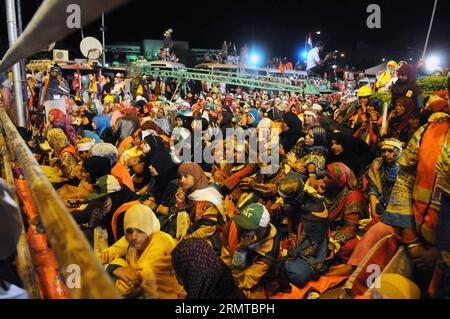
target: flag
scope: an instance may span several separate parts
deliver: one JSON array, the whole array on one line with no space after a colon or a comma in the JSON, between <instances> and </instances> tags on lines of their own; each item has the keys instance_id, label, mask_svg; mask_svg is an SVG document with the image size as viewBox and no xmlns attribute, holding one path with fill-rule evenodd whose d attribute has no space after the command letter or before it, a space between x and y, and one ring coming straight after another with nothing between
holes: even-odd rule
<instances>
[{"instance_id":1,"label":"flag","mask_svg":"<svg viewBox=\"0 0 450 319\"><path fill-rule=\"evenodd\" d=\"M307 42L306 40L307 45L309 45L311 49L313 47L311 33L310 31L307 35Z\"/></svg>"}]
</instances>

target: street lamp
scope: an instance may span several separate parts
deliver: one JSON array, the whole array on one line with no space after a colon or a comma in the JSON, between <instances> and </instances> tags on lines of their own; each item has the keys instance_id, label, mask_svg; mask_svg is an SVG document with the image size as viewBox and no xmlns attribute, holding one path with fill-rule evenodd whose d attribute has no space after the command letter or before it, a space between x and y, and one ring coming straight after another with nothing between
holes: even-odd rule
<instances>
[{"instance_id":1,"label":"street lamp","mask_svg":"<svg viewBox=\"0 0 450 319\"><path fill-rule=\"evenodd\" d=\"M382 58L383 63L386 59L384 58Z\"/></svg>"},{"instance_id":2,"label":"street lamp","mask_svg":"<svg viewBox=\"0 0 450 319\"><path fill-rule=\"evenodd\" d=\"M342 52L340 56L343 58L345 57L345 54L343 53Z\"/></svg>"},{"instance_id":3,"label":"street lamp","mask_svg":"<svg viewBox=\"0 0 450 319\"><path fill-rule=\"evenodd\" d=\"M321 31L316 31L315 33L318 35L322 34L321 33Z\"/></svg>"}]
</instances>

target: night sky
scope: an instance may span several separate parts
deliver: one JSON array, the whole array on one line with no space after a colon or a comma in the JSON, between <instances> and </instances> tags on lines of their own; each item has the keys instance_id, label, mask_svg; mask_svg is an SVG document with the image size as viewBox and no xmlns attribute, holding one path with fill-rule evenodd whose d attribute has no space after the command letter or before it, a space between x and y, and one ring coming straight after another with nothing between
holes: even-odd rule
<instances>
[{"instance_id":1,"label":"night sky","mask_svg":"<svg viewBox=\"0 0 450 319\"><path fill-rule=\"evenodd\" d=\"M326 43L325 51L339 50L346 53L347 59L341 62L350 66L369 67L381 61L382 58L406 59L419 57L423 49L433 6L433 0L423 0L420 4L416 2L397 0L384 1L376 0L365 1L345 0L334 1L314 0L256 1L252 0L230 1L204 1L200 0L179 2L135 0L122 8L105 16L107 28L106 42L110 44L117 42L138 42L144 39L160 39L167 28L172 27L174 40L190 41L190 48L219 48L224 40L236 42L238 49L245 43L263 53L266 58L270 56L286 56L296 61L304 47L305 37L308 32L321 31L320 37L314 34L313 42L320 39ZM450 11L450 1L440 0L438 4L427 52L440 55L442 64L449 64L450 44L449 38L450 22L448 15ZM365 9L371 2L381 6L381 29L370 29L365 25L368 14ZM38 0L22 0L23 19L25 26L42 1ZM5 19L0 19L0 53L2 56L8 44ZM101 38L99 19L84 28L84 35ZM81 39L81 33L77 32L56 45L72 45L76 47ZM3 0L0 3L0 16L5 17Z\"/></svg>"}]
</instances>

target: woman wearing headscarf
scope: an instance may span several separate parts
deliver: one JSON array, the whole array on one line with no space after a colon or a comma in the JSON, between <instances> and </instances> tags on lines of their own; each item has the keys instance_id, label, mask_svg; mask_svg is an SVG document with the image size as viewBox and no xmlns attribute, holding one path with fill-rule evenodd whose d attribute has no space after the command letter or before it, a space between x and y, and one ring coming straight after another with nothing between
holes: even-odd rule
<instances>
[{"instance_id":1,"label":"woman wearing headscarf","mask_svg":"<svg viewBox=\"0 0 450 319\"><path fill-rule=\"evenodd\" d=\"M93 118L93 127L95 131L102 141L109 143L115 142L114 141L112 129L110 125L110 115L98 115Z\"/></svg>"},{"instance_id":2,"label":"woman wearing headscarf","mask_svg":"<svg viewBox=\"0 0 450 319\"><path fill-rule=\"evenodd\" d=\"M366 214L367 208L362 193L356 189L357 185L357 180L351 169L341 162L328 164L324 180L325 186L325 204L328 210L330 225L332 231L330 239L336 247L340 247L339 256L343 258L348 258L350 254L357 242L354 238L359 225L359 220Z\"/></svg>"},{"instance_id":3,"label":"woman wearing headscarf","mask_svg":"<svg viewBox=\"0 0 450 319\"><path fill-rule=\"evenodd\" d=\"M157 119L156 117L155 122L168 136L170 133L170 125L169 121L166 116L166 113L163 107L162 107L158 109L157 114Z\"/></svg>"},{"instance_id":4,"label":"woman wearing headscarf","mask_svg":"<svg viewBox=\"0 0 450 319\"><path fill-rule=\"evenodd\" d=\"M192 117L188 117L181 114L179 114L176 118L177 126L173 129L170 142L171 150L171 154L174 162L181 163L181 157L183 148L179 146L181 145L186 145L190 143L191 137L190 126L192 121ZM182 144L176 146L180 143L184 143Z\"/></svg>"},{"instance_id":5,"label":"woman wearing headscarf","mask_svg":"<svg viewBox=\"0 0 450 319\"><path fill-rule=\"evenodd\" d=\"M236 284L230 270L215 252L205 239L197 238L190 238L181 241L172 252L172 263L175 271L187 294L185 299L243 299L244 295Z\"/></svg>"},{"instance_id":6,"label":"woman wearing headscarf","mask_svg":"<svg viewBox=\"0 0 450 319\"><path fill-rule=\"evenodd\" d=\"M105 264L106 271L113 277L115 285L125 298L166 299L180 299L185 297L185 292L177 280L173 266L171 254L176 245L176 241L169 235L161 231L159 221L153 212L148 206L137 204L128 209L125 214L123 229L125 235L113 245L102 252L98 258Z\"/></svg>"},{"instance_id":7,"label":"woman wearing headscarf","mask_svg":"<svg viewBox=\"0 0 450 319\"><path fill-rule=\"evenodd\" d=\"M119 118L116 122L115 132L117 137L117 143L118 149L122 149L123 147L121 145L124 140L128 137L132 136L140 127L140 123L139 120L136 115L129 113L123 117ZM127 147L123 148L127 150Z\"/></svg>"},{"instance_id":8,"label":"woman wearing headscarf","mask_svg":"<svg viewBox=\"0 0 450 319\"><path fill-rule=\"evenodd\" d=\"M209 182L202 168L197 163L182 163L177 170L180 177L180 182L181 186L176 193L176 207L178 211L185 210L189 215L192 223L187 232L186 238L203 238L208 240L211 244L215 251L219 253L221 248L221 244L220 233L225 221L225 216L223 197L213 185L209 185Z\"/></svg>"},{"instance_id":9,"label":"woman wearing headscarf","mask_svg":"<svg viewBox=\"0 0 450 319\"><path fill-rule=\"evenodd\" d=\"M170 153L168 149L162 149L158 150L152 150L149 157L144 161L144 165L146 165L145 170L149 170L150 175L154 176L154 181L151 192L155 197L157 203L166 207L168 207L175 205L174 198L175 194L178 188L178 185L176 181L178 177L177 173L178 165L173 162ZM161 212L157 209L157 213Z\"/></svg>"},{"instance_id":10,"label":"woman wearing headscarf","mask_svg":"<svg viewBox=\"0 0 450 319\"><path fill-rule=\"evenodd\" d=\"M389 83L392 78L395 77L396 69L398 68L398 64L394 61L392 60L387 63L386 69L380 76L375 85L376 88L378 92L383 91L385 86Z\"/></svg>"},{"instance_id":11,"label":"woman wearing headscarf","mask_svg":"<svg viewBox=\"0 0 450 319\"><path fill-rule=\"evenodd\" d=\"M368 145L364 141L359 138L345 135L339 132L333 132L328 135L329 147L329 154L327 159L327 163L340 162L344 163L347 166L355 173L357 177L361 176L364 169L373 161L374 157Z\"/></svg>"},{"instance_id":12,"label":"woman wearing headscarf","mask_svg":"<svg viewBox=\"0 0 450 319\"><path fill-rule=\"evenodd\" d=\"M419 85L416 83L417 71L415 66L408 64L404 64L398 69L397 73L398 79L391 89L392 101L394 106L397 99L401 97L405 97L411 99L414 103L414 113L417 114L419 110L423 108L423 99L421 95L422 91Z\"/></svg>"},{"instance_id":13,"label":"woman wearing headscarf","mask_svg":"<svg viewBox=\"0 0 450 319\"><path fill-rule=\"evenodd\" d=\"M315 126L307 130L306 138L301 138L286 156L286 162L296 173L301 174L304 181L309 177L311 182L315 183L316 177L321 178L325 171L325 167L327 151L326 146L326 134L325 129L319 126Z\"/></svg>"},{"instance_id":14,"label":"woman wearing headscarf","mask_svg":"<svg viewBox=\"0 0 450 319\"><path fill-rule=\"evenodd\" d=\"M112 167L111 174L117 178L121 184L126 185L131 191L135 191L133 182L127 166L122 163L122 162L118 160L118 150L113 144L101 142L93 146L91 150L92 155L97 156L105 157L109 159Z\"/></svg>"},{"instance_id":15,"label":"woman wearing headscarf","mask_svg":"<svg viewBox=\"0 0 450 319\"><path fill-rule=\"evenodd\" d=\"M304 136L304 134L302 131L302 124L300 120L297 115L291 112L287 112L282 115L283 120L284 124L282 130L284 131L280 135L280 139L282 150L280 153L282 155L289 153L296 144L300 138Z\"/></svg>"},{"instance_id":16,"label":"woman wearing headscarf","mask_svg":"<svg viewBox=\"0 0 450 319\"><path fill-rule=\"evenodd\" d=\"M373 161L368 174L368 187L370 203L370 211L373 218L383 214L383 213L386 208L390 198L391 192L397 178L400 168L398 161L402 153L402 146L400 141L394 138L385 139L381 144L381 157L377 158Z\"/></svg>"},{"instance_id":17,"label":"woman wearing headscarf","mask_svg":"<svg viewBox=\"0 0 450 319\"><path fill-rule=\"evenodd\" d=\"M73 171L77 165L78 161L78 157L76 148L71 144L67 136L63 130L59 128L53 128L48 131L47 136L47 141L54 151L55 159L51 161L52 166L56 166L60 168L63 176L69 179L74 178Z\"/></svg>"},{"instance_id":18,"label":"woman wearing headscarf","mask_svg":"<svg viewBox=\"0 0 450 319\"><path fill-rule=\"evenodd\" d=\"M246 115L246 122L247 123L243 124L249 127L256 128L261 119L261 117L257 109L253 108L251 109L250 109Z\"/></svg>"},{"instance_id":19,"label":"woman wearing headscarf","mask_svg":"<svg viewBox=\"0 0 450 319\"><path fill-rule=\"evenodd\" d=\"M405 97L401 97L396 99L395 105L395 109L390 113L388 120L389 121L388 128L388 137L399 139L405 147L411 138L415 131L412 127L411 123L413 119L414 107L413 100Z\"/></svg>"},{"instance_id":20,"label":"woman wearing headscarf","mask_svg":"<svg viewBox=\"0 0 450 319\"><path fill-rule=\"evenodd\" d=\"M107 230L108 236L108 243L113 244L116 238L120 238L123 234L123 215L115 221L115 225L112 225L113 216L118 209L125 203L133 202L138 200L138 196L126 186L120 184L116 177L111 174L111 163L108 158L99 156L91 156L83 161L83 165L82 174L84 179L88 180L94 187L94 192L88 196L84 202L88 205L85 209L73 212L72 215L79 224L88 224L89 226L86 232L88 239L92 240L93 230L97 225Z\"/></svg>"},{"instance_id":21,"label":"woman wearing headscarf","mask_svg":"<svg viewBox=\"0 0 450 319\"><path fill-rule=\"evenodd\" d=\"M49 111L48 123L44 129L44 137L50 128L59 128L63 130L68 137L71 143L75 144L77 139L76 137L76 133L74 128L67 119L68 117L61 110L57 109L53 109Z\"/></svg>"}]
</instances>

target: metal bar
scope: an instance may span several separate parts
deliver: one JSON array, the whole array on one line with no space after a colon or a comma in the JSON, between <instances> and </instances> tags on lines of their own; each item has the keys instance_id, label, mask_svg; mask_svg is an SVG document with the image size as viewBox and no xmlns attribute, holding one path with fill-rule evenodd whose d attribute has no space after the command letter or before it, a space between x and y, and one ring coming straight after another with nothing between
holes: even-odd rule
<instances>
[{"instance_id":1,"label":"metal bar","mask_svg":"<svg viewBox=\"0 0 450 319\"><path fill-rule=\"evenodd\" d=\"M14 91L15 100L17 116L17 126L22 127L26 127L26 122L23 103L22 84L22 79L21 72L20 63L15 63L13 66L11 63L13 73ZM9 43L10 48L13 47L17 40L17 28L16 15L15 4L14 0L5 0L6 11ZM18 62L19 60L13 61Z\"/></svg>"},{"instance_id":2,"label":"metal bar","mask_svg":"<svg viewBox=\"0 0 450 319\"><path fill-rule=\"evenodd\" d=\"M67 266L76 265L80 267L80 277L81 287L69 288L72 297L76 299L83 298L120 298L120 295L114 286L112 281L105 272L95 256L91 247L83 234L43 172L35 158L21 137L16 128L7 115L4 109L0 107L0 117L7 136L9 145L11 145L22 168L34 201L37 207L50 244L60 266L63 277L67 279Z\"/></svg>"},{"instance_id":3,"label":"metal bar","mask_svg":"<svg viewBox=\"0 0 450 319\"><path fill-rule=\"evenodd\" d=\"M166 77L181 78L185 80L199 80L215 82L226 83L232 85L238 85L243 86L263 89L267 89L290 92L302 93L303 90L301 86L290 85L281 83L263 81L259 81L256 79L248 79L236 77L226 76L222 76L211 74L205 74L193 72L180 71L162 70L152 70L148 72L156 76Z\"/></svg>"},{"instance_id":4,"label":"metal bar","mask_svg":"<svg viewBox=\"0 0 450 319\"><path fill-rule=\"evenodd\" d=\"M22 229L20 237L16 247L17 254L16 261L18 274L26 291L27 291L30 299L40 299L40 291L36 279L34 267L33 265L24 227L22 218L20 218ZM13 199L18 203L18 201L15 190L15 184L10 161L9 154L3 134L3 129L0 130L0 149L2 153L3 166L5 175L5 179L14 195Z\"/></svg>"},{"instance_id":5,"label":"metal bar","mask_svg":"<svg viewBox=\"0 0 450 319\"><path fill-rule=\"evenodd\" d=\"M26 74L27 74L26 70L25 61L22 59L20 62L21 71L23 76L24 80L22 87L23 97L24 102L25 110L28 110L25 113L25 120L27 124L29 123L28 100L28 94L27 87ZM22 9L21 0L16 0L17 19L18 35L22 34L23 30L22 15Z\"/></svg>"},{"instance_id":6,"label":"metal bar","mask_svg":"<svg viewBox=\"0 0 450 319\"><path fill-rule=\"evenodd\" d=\"M102 12L102 44L103 48L102 57L102 62L103 68L105 65L106 52L105 37L105 25L104 12Z\"/></svg>"},{"instance_id":7,"label":"metal bar","mask_svg":"<svg viewBox=\"0 0 450 319\"><path fill-rule=\"evenodd\" d=\"M430 35L432 27L432 26L434 19L435 12L437 5L438 0L435 0L434 4L431 18L427 35L423 52L422 57L423 60L424 58L426 53L428 42Z\"/></svg>"},{"instance_id":8,"label":"metal bar","mask_svg":"<svg viewBox=\"0 0 450 319\"><path fill-rule=\"evenodd\" d=\"M7 51L0 63L0 72L7 70L13 66L18 60L26 58L40 51L52 43L59 40L76 31L81 27L88 24L99 17L102 11L106 13L130 1L131 0L110 0L106 1L102 0L45 0L41 5L13 47ZM73 18L79 14L80 20L80 27L74 26L72 22L77 20Z\"/></svg>"}]
</instances>

